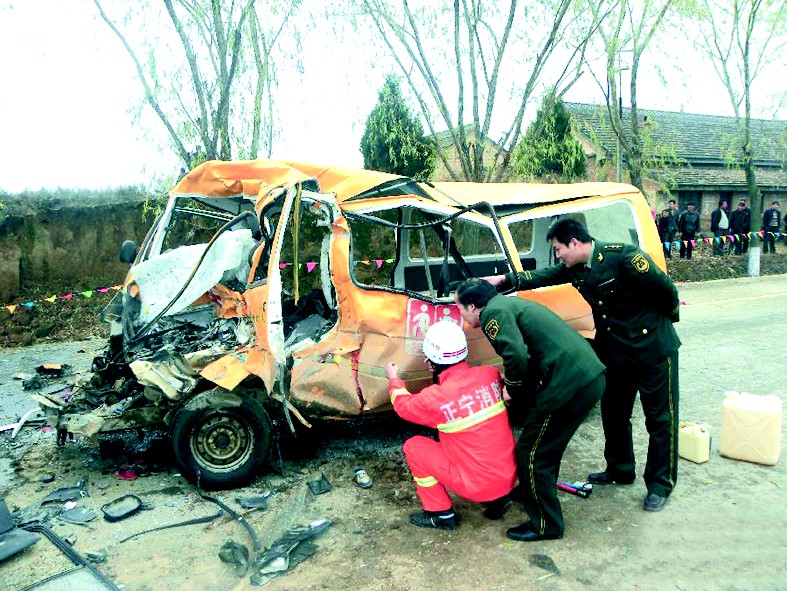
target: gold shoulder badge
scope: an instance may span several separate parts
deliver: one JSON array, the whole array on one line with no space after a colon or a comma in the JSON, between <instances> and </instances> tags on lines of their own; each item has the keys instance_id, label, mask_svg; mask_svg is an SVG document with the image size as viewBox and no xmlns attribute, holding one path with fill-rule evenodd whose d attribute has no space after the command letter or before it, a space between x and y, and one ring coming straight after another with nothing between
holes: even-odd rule
<instances>
[{"instance_id":1,"label":"gold shoulder badge","mask_svg":"<svg viewBox=\"0 0 787 591\"><path fill-rule=\"evenodd\" d=\"M640 252L632 258L631 262L634 268L640 273L646 273L649 269L649 262Z\"/></svg>"},{"instance_id":2,"label":"gold shoulder badge","mask_svg":"<svg viewBox=\"0 0 787 591\"><path fill-rule=\"evenodd\" d=\"M602 253L600 251L597 256L597 260L598 262L602 262L604 258Z\"/></svg>"},{"instance_id":3,"label":"gold shoulder badge","mask_svg":"<svg viewBox=\"0 0 787 591\"><path fill-rule=\"evenodd\" d=\"M484 331L490 340L495 340L500 328L498 321L495 319L491 319L484 327Z\"/></svg>"}]
</instances>

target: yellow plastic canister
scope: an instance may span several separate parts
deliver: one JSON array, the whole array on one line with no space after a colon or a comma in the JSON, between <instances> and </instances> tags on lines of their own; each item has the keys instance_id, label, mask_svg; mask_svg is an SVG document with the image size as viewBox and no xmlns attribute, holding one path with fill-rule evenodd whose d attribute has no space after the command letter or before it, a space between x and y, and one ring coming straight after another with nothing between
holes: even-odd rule
<instances>
[{"instance_id":1,"label":"yellow plastic canister","mask_svg":"<svg viewBox=\"0 0 787 591\"><path fill-rule=\"evenodd\" d=\"M703 463L708 461L710 457L711 437L710 429L707 425L681 421L679 430L678 447L678 456L696 463Z\"/></svg>"},{"instance_id":2,"label":"yellow plastic canister","mask_svg":"<svg viewBox=\"0 0 787 591\"><path fill-rule=\"evenodd\" d=\"M730 391L725 393L723 404L720 444L719 450L722 456L768 465L774 465L779 461L781 442L782 399L775 395L758 395Z\"/></svg>"}]
</instances>

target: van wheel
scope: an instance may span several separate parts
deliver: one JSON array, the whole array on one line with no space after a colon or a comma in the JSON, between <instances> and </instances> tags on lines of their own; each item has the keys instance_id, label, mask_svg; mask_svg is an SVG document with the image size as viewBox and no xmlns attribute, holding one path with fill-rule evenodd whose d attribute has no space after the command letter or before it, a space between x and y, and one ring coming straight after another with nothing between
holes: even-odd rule
<instances>
[{"instance_id":1,"label":"van wheel","mask_svg":"<svg viewBox=\"0 0 787 591\"><path fill-rule=\"evenodd\" d=\"M172 421L171 436L175 460L183 475L191 482L197 484L198 471L200 487L206 490L217 490L241 487L253 481L262 466L267 462L270 453L272 424L266 411L256 399L241 395L217 391L211 391L196 396L177 412Z\"/></svg>"}]
</instances>

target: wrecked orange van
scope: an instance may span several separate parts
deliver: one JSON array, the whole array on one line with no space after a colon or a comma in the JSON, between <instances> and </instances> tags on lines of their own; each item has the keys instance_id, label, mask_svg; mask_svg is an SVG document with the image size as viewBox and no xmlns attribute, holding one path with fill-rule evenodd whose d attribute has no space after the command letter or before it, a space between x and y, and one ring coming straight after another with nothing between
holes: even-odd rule
<instances>
[{"instance_id":1,"label":"wrecked orange van","mask_svg":"<svg viewBox=\"0 0 787 591\"><path fill-rule=\"evenodd\" d=\"M566 215L582 220L597 239L637 244L665 269L663 254L648 205L636 187L615 183L531 184L426 183L383 173L293 162L259 161L205 162L186 175L171 192L168 203L139 248L124 245L127 261L133 262L123 288L104 314L111 327L110 348L94 361L92 376L64 397L35 395L64 442L67 433L92 437L103 432L160 424L167 427L176 460L183 475L207 488L229 488L250 482L269 458L275 432L319 418L353 418L391 409L383 366L395 360L409 389L419 390L432 380L422 361L421 341L430 324L446 319L462 323L449 291L451 284L464 278L543 268L556 262L545 236L551 222ZM561 285L515 294L547 305L587 338L594 336L590 308L571 285ZM478 329L468 332L470 364L501 364Z\"/></svg>"}]
</instances>

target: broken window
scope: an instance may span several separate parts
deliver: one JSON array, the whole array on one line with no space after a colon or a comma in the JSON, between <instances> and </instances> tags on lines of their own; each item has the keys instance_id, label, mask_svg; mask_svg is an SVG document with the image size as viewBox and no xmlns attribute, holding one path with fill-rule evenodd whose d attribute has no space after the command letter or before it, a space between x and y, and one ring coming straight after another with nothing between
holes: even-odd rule
<instances>
[{"instance_id":1,"label":"broken window","mask_svg":"<svg viewBox=\"0 0 787 591\"><path fill-rule=\"evenodd\" d=\"M208 243L218 230L225 224L234 217L233 213L211 206L191 197L183 197L177 199L164 235L162 246L162 253L183 246ZM250 203L245 209L251 210L252 207Z\"/></svg>"},{"instance_id":2,"label":"broken window","mask_svg":"<svg viewBox=\"0 0 787 591\"><path fill-rule=\"evenodd\" d=\"M365 218L350 218L352 261L354 277L357 282L363 285L381 287L392 287L392 273L393 265L396 259L396 227L399 217L399 209L391 209L373 213L375 218L389 222L392 225L384 225L373 222Z\"/></svg>"},{"instance_id":3,"label":"broken window","mask_svg":"<svg viewBox=\"0 0 787 591\"><path fill-rule=\"evenodd\" d=\"M413 292L433 299L447 296L450 283L469 277L508 271L500 245L490 227L465 217L453 217L441 212L429 211L414 207L403 207L395 209L348 216L352 238L352 266L355 280L361 285Z\"/></svg>"}]
</instances>

